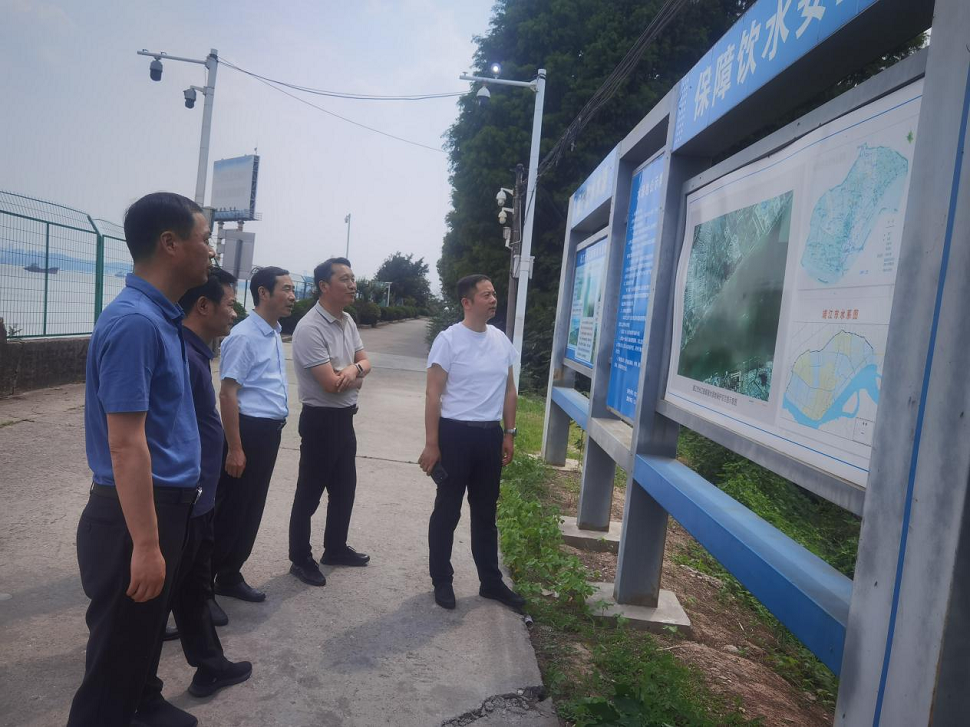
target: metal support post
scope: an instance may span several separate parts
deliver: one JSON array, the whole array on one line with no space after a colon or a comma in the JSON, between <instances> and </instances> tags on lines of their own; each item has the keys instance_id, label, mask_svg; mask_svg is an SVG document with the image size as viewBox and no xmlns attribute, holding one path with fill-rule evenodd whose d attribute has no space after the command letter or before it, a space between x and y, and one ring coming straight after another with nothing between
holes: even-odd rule
<instances>
[{"instance_id":1,"label":"metal support post","mask_svg":"<svg viewBox=\"0 0 970 727\"><path fill-rule=\"evenodd\" d=\"M835 718L838 725L966 725L970 704L966 673L970 654L970 502L967 483L970 479L970 379L967 375L966 354L970 323L965 307L970 291L970 156L966 155L970 109L970 5L964 0L937 0L919 117L880 396Z\"/></svg>"},{"instance_id":2,"label":"metal support post","mask_svg":"<svg viewBox=\"0 0 970 727\"><path fill-rule=\"evenodd\" d=\"M212 48L204 64L207 69L200 148L195 198L196 203L203 207L206 183L213 105L217 70L218 66L218 51Z\"/></svg>"},{"instance_id":3,"label":"metal support post","mask_svg":"<svg viewBox=\"0 0 970 727\"><path fill-rule=\"evenodd\" d=\"M515 381L518 389L520 378L528 285L532 267L531 251L536 203L536 187L546 74L546 70L539 68L536 81L536 95L525 204L525 218L520 255L519 279L517 288L516 309L513 343L517 353L516 361L514 367Z\"/></svg>"}]
</instances>

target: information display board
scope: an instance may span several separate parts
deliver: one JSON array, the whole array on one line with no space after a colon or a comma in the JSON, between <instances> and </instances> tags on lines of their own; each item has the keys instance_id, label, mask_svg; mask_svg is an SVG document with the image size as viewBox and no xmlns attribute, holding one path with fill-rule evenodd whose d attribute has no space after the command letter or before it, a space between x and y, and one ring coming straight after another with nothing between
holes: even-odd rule
<instances>
[{"instance_id":1,"label":"information display board","mask_svg":"<svg viewBox=\"0 0 970 727\"><path fill-rule=\"evenodd\" d=\"M662 154L635 174L632 178L624 253L624 259L607 398L607 405L623 418L632 421L636 409L646 317L650 293L664 173L664 158Z\"/></svg>"},{"instance_id":2,"label":"information display board","mask_svg":"<svg viewBox=\"0 0 970 727\"><path fill-rule=\"evenodd\" d=\"M213 166L213 178L211 196L211 205L215 210L214 217L215 221L246 221L256 219L255 205L259 166L259 155L248 155L244 156L216 161Z\"/></svg>"},{"instance_id":3,"label":"information display board","mask_svg":"<svg viewBox=\"0 0 970 727\"><path fill-rule=\"evenodd\" d=\"M603 237L577 250L569 330L565 357L587 368L592 369L598 334L603 285L605 280L606 265L607 239Z\"/></svg>"},{"instance_id":4,"label":"information display board","mask_svg":"<svg viewBox=\"0 0 970 727\"><path fill-rule=\"evenodd\" d=\"M666 400L714 423L858 485L866 485L922 90L921 80L815 130L798 141L687 196L685 238L677 273L672 346Z\"/></svg>"}]
</instances>

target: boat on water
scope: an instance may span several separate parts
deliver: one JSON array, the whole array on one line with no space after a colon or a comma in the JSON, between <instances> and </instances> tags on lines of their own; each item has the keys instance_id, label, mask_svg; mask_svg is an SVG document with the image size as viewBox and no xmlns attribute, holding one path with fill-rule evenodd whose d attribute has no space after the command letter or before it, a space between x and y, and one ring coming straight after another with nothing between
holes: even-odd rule
<instances>
[{"instance_id":1,"label":"boat on water","mask_svg":"<svg viewBox=\"0 0 970 727\"><path fill-rule=\"evenodd\" d=\"M29 272L38 273L46 273L52 275L57 274L59 270L59 267L50 267L44 268L35 263L31 263L30 265L24 267L23 269Z\"/></svg>"},{"instance_id":2,"label":"boat on water","mask_svg":"<svg viewBox=\"0 0 970 727\"><path fill-rule=\"evenodd\" d=\"M114 277L119 278L124 278L126 277L128 273L124 271L119 271L114 274Z\"/></svg>"}]
</instances>

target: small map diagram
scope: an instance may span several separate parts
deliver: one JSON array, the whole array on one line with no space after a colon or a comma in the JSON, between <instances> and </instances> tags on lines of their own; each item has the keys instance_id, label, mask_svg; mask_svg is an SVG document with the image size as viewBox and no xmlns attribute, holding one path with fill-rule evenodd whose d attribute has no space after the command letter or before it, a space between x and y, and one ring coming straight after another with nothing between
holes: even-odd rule
<instances>
[{"instance_id":1,"label":"small map diagram","mask_svg":"<svg viewBox=\"0 0 970 727\"><path fill-rule=\"evenodd\" d=\"M885 211L898 212L910 164L905 157L889 147L863 144L853 165L842 183L824 193L819 199L812 212L809 231L801 263L806 272L821 283L832 284L839 282L850 269L864 248L880 214Z\"/></svg>"},{"instance_id":2,"label":"small map diagram","mask_svg":"<svg viewBox=\"0 0 970 727\"><path fill-rule=\"evenodd\" d=\"M840 419L855 419L859 413L862 402L862 393L865 392L874 404L878 404L880 376L878 357L872 344L863 336L843 329L834 334L821 349L805 351L796 358L784 396L783 407L798 424L815 429ZM849 438L863 441L871 436L871 432L862 433L855 431Z\"/></svg>"}]
</instances>

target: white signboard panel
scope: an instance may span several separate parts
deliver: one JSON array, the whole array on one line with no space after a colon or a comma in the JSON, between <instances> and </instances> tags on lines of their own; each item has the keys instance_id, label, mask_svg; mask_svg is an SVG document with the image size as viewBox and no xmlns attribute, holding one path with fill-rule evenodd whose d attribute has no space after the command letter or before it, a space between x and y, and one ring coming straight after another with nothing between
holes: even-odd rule
<instances>
[{"instance_id":1,"label":"white signboard panel","mask_svg":"<svg viewBox=\"0 0 970 727\"><path fill-rule=\"evenodd\" d=\"M259 157L254 154L240 157L216 161L213 167L213 179L211 195L211 205L215 210L215 220L254 220L255 208L255 198L259 161Z\"/></svg>"},{"instance_id":2,"label":"white signboard panel","mask_svg":"<svg viewBox=\"0 0 970 727\"><path fill-rule=\"evenodd\" d=\"M677 273L672 350L666 400L701 417L855 484L866 485L923 82L917 82L820 128L770 156L722 178L688 196L685 240Z\"/></svg>"}]
</instances>

